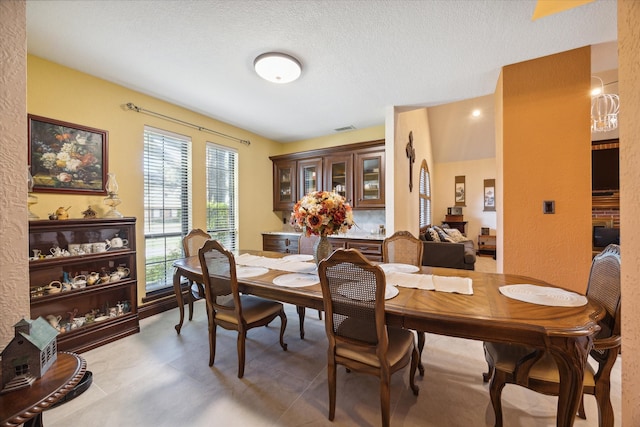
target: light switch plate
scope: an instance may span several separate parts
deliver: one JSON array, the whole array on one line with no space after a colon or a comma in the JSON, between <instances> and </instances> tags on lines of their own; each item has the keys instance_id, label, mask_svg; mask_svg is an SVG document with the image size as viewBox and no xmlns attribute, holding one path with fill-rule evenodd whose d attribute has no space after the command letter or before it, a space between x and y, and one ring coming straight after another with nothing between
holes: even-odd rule
<instances>
[{"instance_id":1,"label":"light switch plate","mask_svg":"<svg viewBox=\"0 0 640 427\"><path fill-rule=\"evenodd\" d=\"M555 201L543 201L543 213L546 214L555 214Z\"/></svg>"}]
</instances>

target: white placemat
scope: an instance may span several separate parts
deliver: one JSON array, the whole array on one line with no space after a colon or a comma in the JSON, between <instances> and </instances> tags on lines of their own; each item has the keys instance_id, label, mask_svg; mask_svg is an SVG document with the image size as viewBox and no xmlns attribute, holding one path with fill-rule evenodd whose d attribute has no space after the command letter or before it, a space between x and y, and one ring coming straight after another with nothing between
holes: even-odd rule
<instances>
[{"instance_id":1,"label":"white placemat","mask_svg":"<svg viewBox=\"0 0 640 427\"><path fill-rule=\"evenodd\" d=\"M417 266L409 264L395 263L382 263L378 266L386 273L396 272L407 273L412 273L420 271L420 268Z\"/></svg>"},{"instance_id":2,"label":"white placemat","mask_svg":"<svg viewBox=\"0 0 640 427\"><path fill-rule=\"evenodd\" d=\"M385 300L388 300L393 298L399 294L399 290L395 287L393 286L387 285L385 289Z\"/></svg>"},{"instance_id":3,"label":"white placemat","mask_svg":"<svg viewBox=\"0 0 640 427\"><path fill-rule=\"evenodd\" d=\"M303 262L310 261L314 259L313 255L307 254L291 254L293 255L288 255L282 258L283 260L290 261L298 261Z\"/></svg>"},{"instance_id":4,"label":"white placemat","mask_svg":"<svg viewBox=\"0 0 640 427\"><path fill-rule=\"evenodd\" d=\"M236 266L236 274L237 278L246 278L259 276L267 273L268 269L264 267L258 267Z\"/></svg>"},{"instance_id":5,"label":"white placemat","mask_svg":"<svg viewBox=\"0 0 640 427\"><path fill-rule=\"evenodd\" d=\"M541 305L551 306L578 307L587 304L587 298L583 295L557 288L527 284L517 284L502 286L499 289L502 294L510 298L525 302Z\"/></svg>"},{"instance_id":6,"label":"white placemat","mask_svg":"<svg viewBox=\"0 0 640 427\"><path fill-rule=\"evenodd\" d=\"M276 285L286 287L302 287L314 285L320 283L318 276L313 274L293 273L281 275L273 279L273 283Z\"/></svg>"}]
</instances>

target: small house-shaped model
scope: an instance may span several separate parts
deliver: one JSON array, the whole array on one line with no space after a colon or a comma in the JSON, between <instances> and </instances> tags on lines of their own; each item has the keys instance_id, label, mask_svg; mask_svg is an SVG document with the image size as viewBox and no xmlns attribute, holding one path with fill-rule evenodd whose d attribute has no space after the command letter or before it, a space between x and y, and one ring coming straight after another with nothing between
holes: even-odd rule
<instances>
[{"instance_id":1,"label":"small house-shaped model","mask_svg":"<svg viewBox=\"0 0 640 427\"><path fill-rule=\"evenodd\" d=\"M2 393L29 386L46 372L57 359L57 346L56 337L59 332L45 320L40 317L34 320L23 319L14 325L15 329L15 336L2 352Z\"/></svg>"}]
</instances>

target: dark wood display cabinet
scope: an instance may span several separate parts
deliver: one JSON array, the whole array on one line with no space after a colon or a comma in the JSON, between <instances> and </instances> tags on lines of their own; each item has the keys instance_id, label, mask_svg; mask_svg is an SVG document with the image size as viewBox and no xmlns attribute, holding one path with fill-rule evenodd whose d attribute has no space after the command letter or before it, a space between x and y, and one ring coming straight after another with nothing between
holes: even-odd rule
<instances>
[{"instance_id":1,"label":"dark wood display cabinet","mask_svg":"<svg viewBox=\"0 0 640 427\"><path fill-rule=\"evenodd\" d=\"M285 160L273 163L273 183L274 187L273 194L273 202L274 210L284 211L291 210L298 199L297 188L297 177L296 160Z\"/></svg>"},{"instance_id":2,"label":"dark wood display cabinet","mask_svg":"<svg viewBox=\"0 0 640 427\"><path fill-rule=\"evenodd\" d=\"M355 175L354 184L356 195L355 193L353 208L385 208L385 181L384 177L385 169L385 151L384 147L373 147L359 150L354 153L355 159Z\"/></svg>"},{"instance_id":3,"label":"dark wood display cabinet","mask_svg":"<svg viewBox=\"0 0 640 427\"><path fill-rule=\"evenodd\" d=\"M385 209L385 140L376 140L352 144L270 157L273 163L273 210L282 212L291 211L295 203L311 191L321 190L332 191L344 196L353 209Z\"/></svg>"},{"instance_id":4,"label":"dark wood display cabinet","mask_svg":"<svg viewBox=\"0 0 640 427\"><path fill-rule=\"evenodd\" d=\"M39 220L29 222L29 263L31 304L31 318L43 317L59 330L58 347L61 351L83 352L140 331L137 308L136 249L135 218L115 219Z\"/></svg>"}]
</instances>

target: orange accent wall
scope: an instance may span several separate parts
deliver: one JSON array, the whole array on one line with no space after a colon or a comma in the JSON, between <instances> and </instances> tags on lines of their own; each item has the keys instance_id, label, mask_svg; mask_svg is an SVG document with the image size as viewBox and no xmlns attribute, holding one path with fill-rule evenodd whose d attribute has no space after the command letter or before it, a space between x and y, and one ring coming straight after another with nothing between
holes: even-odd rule
<instances>
[{"instance_id":1,"label":"orange accent wall","mask_svg":"<svg viewBox=\"0 0 640 427\"><path fill-rule=\"evenodd\" d=\"M534 277L558 286L581 292L585 292L591 260L591 217L590 130L589 126L590 104L590 47L581 48L504 67L502 75L502 151L502 172L503 210L502 263L504 272ZM543 201L555 201L555 214L543 214Z\"/></svg>"},{"instance_id":2,"label":"orange accent wall","mask_svg":"<svg viewBox=\"0 0 640 427\"><path fill-rule=\"evenodd\" d=\"M621 426L640 426L640 359L637 355L640 350L640 288L637 281L640 276L640 193L640 122L640 42L640 3L636 0L618 0L618 44L621 109L620 114L620 190L621 210L622 304L622 418Z\"/></svg>"}]
</instances>

